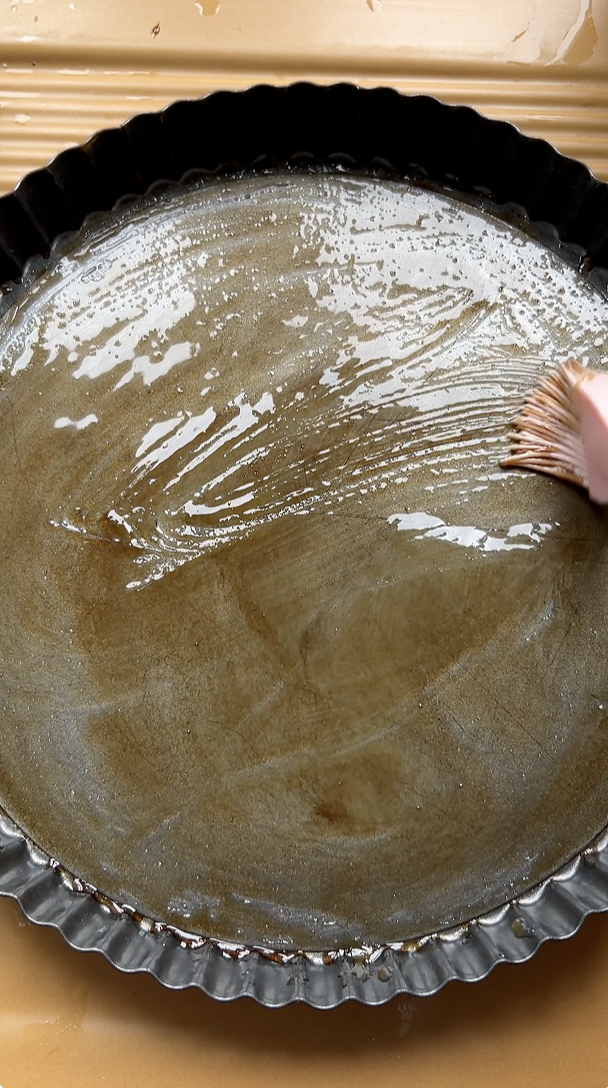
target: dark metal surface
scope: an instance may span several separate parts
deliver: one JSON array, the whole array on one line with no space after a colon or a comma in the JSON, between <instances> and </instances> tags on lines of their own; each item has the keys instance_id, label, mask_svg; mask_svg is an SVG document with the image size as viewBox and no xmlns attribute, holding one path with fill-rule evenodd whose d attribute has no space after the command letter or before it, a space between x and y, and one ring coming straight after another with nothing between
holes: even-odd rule
<instances>
[{"instance_id":1,"label":"dark metal surface","mask_svg":"<svg viewBox=\"0 0 608 1088\"><path fill-rule=\"evenodd\" d=\"M199 102L177 103L159 114L135 118L120 129L98 134L83 147L62 153L44 170L25 178L11 195L0 200L0 279L6 280L4 305L11 305L54 246L59 251L66 233L77 229L88 216L113 206L118 200L195 171L217 173L315 164L392 177L409 177L432 188L452 189L521 223L528 221L530 231L576 266L605 293L608 277L602 266L608 259L608 190L581 164L565 159L546 143L527 139L507 124L485 120L469 109L444 106L429 98L406 99L389 90L365 91L345 86L326 88L298 85L281 90L263 86L241 94L221 93ZM485 976L497 962L527 960L544 940L570 936L588 912L608 909L605 844L602 838L554 877L500 909L450 932L423 935L413 942L318 953L283 952L233 945L184 933L135 914L134 909L110 901L76 879L42 853L6 817L0 826L0 893L15 896L30 919L57 927L73 947L100 951L122 971L148 970L166 985L178 988L195 984L223 1001L246 994L269 1006L301 999L318 1007L331 1007L350 997L375 1005L400 992L431 994L452 978L474 981Z\"/></svg>"}]
</instances>

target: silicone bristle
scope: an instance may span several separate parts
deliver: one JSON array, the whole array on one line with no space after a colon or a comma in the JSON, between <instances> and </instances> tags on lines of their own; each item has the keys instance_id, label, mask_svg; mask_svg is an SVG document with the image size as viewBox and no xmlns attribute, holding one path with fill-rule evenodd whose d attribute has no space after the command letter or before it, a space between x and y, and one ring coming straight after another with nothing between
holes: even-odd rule
<instances>
[{"instance_id":1,"label":"silicone bristle","mask_svg":"<svg viewBox=\"0 0 608 1088\"><path fill-rule=\"evenodd\" d=\"M587 469L582 435L578 387L592 377L595 372L589 371L573 360L569 360L551 373L527 396L520 414L514 421L513 430L509 433L510 455L501 462L503 467L518 467L553 475L583 487L587 487Z\"/></svg>"}]
</instances>

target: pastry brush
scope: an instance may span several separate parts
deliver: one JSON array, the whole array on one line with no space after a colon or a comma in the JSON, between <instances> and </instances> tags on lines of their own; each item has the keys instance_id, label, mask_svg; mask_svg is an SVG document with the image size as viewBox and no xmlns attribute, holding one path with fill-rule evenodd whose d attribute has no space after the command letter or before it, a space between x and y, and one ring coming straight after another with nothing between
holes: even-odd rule
<instances>
[{"instance_id":1,"label":"pastry brush","mask_svg":"<svg viewBox=\"0 0 608 1088\"><path fill-rule=\"evenodd\" d=\"M501 463L505 467L526 468L558 477L585 488L594 503L608 504L608 374L585 368L572 359L560 365L527 396L520 414L515 420L510 435L510 455Z\"/></svg>"}]
</instances>

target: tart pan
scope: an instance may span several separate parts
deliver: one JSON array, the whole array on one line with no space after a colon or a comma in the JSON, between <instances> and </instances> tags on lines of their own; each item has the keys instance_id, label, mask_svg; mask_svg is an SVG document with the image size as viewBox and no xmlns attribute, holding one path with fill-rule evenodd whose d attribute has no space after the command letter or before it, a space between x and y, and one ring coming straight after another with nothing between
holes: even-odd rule
<instances>
[{"instance_id":1,"label":"tart pan","mask_svg":"<svg viewBox=\"0 0 608 1088\"><path fill-rule=\"evenodd\" d=\"M1 275L5 313L10 322L40 286L47 269L57 270L78 244L77 230L104 230L103 212L113 208L122 222L173 199L176 191L214 193L223 185L263 184L346 178L351 188L370 183L392 193L400 184L430 200L457 201L474 214L490 215L541 246L591 290L598 306L607 288L608 191L582 165L563 158L544 142L527 139L506 123L486 121L471 110L444 106L429 98L404 98L392 91L298 85L282 90L262 86L243 93L220 93L198 102L177 103L159 114L139 117L57 157L46 169L26 177L0 204ZM74 947L100 950L122 970L148 970L170 987L196 985L222 1000L247 994L270 1006L300 1000L328 1008L351 996L375 1005L400 992L431 994L451 978L480 979L500 960L526 960L545 938L569 936L589 911L605 909L605 785L601 769L601 738L597 742L598 757L581 769L572 736L563 758L550 751L548 760L563 764L556 779L583 814L569 843L560 824L553 845L515 873L500 855L495 864L503 882L487 876L473 892L466 872L454 873L467 851L451 854L438 828L435 857L427 850L427 869L441 868L464 887L459 901L441 904L434 918L410 916L399 901L391 918L326 922L337 927L337 937L323 941L320 918L288 919L278 890L271 922L246 921L250 898L234 896L244 914L244 926L187 924L191 914L178 899L164 915L148 898L122 890L108 870L107 883L56 850L44 831L32 835L8 786L1 830L0 890L17 898L28 918L57 927ZM595 591L601 600L603 523L570 491L562 513L582 532L581 567L596 571ZM412 522L408 506L395 529L422 529L454 543L442 518ZM336 808L317 798L315 810L336 850L335 821L344 818L344 801ZM555 637L568 638L578 598L565 592L566 607ZM538 797L543 829L556 820L561 798ZM601 712L603 674L596 667L590 698ZM585 717L582 744L590 744L602 725ZM504 538L507 548L521 547L521 524ZM371 882L369 840L360 855ZM562 536L562 550L581 541ZM456 679L450 698L463 701ZM581 627L575 646L580 655L584 632ZM499 538L481 533L485 547ZM495 713L495 729L503 727L502 713ZM378 879L385 879L378 848ZM352 886L360 890L366 882L356 878Z\"/></svg>"}]
</instances>

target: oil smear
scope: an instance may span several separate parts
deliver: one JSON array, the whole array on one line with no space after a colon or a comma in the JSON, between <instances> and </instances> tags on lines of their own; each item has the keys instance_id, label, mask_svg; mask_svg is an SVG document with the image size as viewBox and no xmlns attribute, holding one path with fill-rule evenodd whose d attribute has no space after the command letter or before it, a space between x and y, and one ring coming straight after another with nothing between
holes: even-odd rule
<instances>
[{"instance_id":1,"label":"oil smear","mask_svg":"<svg viewBox=\"0 0 608 1088\"><path fill-rule=\"evenodd\" d=\"M3 322L3 370L10 378L17 443L41 469L38 482L52 526L133 549L131 588L140 588L188 562L280 518L297 516L378 519L408 537L481 554L539 547L550 526L529 511L529 477L496 471L506 448L506 432L524 394L548 367L571 355L598 367L608 339L603 301L560 259L514 228L456 200L400 183L326 175L237 179L184 189L116 215L80 238ZM488 499L503 493L515 509Z\"/></svg>"},{"instance_id":2,"label":"oil smear","mask_svg":"<svg viewBox=\"0 0 608 1088\"><path fill-rule=\"evenodd\" d=\"M405 514L393 514L387 519L389 524L394 524L398 531L406 531L412 533L415 540L430 538L454 544L460 547L478 549L485 553L502 551L531 550L535 543L540 543L543 536L554 527L549 523L528 523L516 524L509 527L505 536L500 537L494 536L471 525L448 525L440 518L421 512Z\"/></svg>"}]
</instances>

